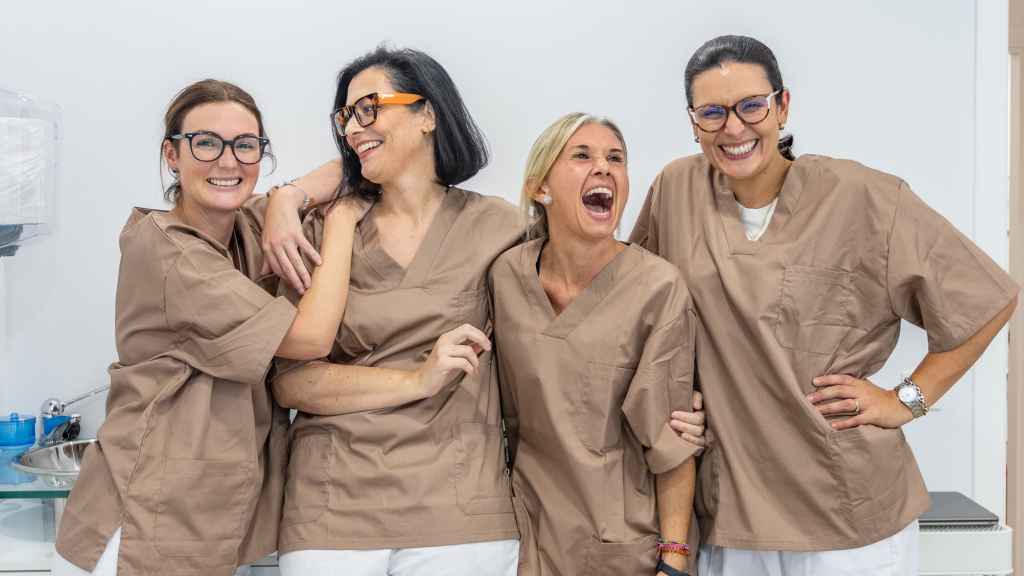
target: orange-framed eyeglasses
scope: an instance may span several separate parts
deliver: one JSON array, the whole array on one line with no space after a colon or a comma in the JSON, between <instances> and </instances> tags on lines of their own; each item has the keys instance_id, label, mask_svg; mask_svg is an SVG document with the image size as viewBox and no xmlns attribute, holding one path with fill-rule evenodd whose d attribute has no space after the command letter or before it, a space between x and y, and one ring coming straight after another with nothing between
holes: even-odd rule
<instances>
[{"instance_id":1,"label":"orange-framed eyeglasses","mask_svg":"<svg viewBox=\"0 0 1024 576\"><path fill-rule=\"evenodd\" d=\"M371 93L357 100L354 104L342 107L332 113L332 118L336 132L341 136L345 137L345 129L350 119L354 116L358 124L362 127L371 126L376 120L380 107L386 105L407 105L415 103L424 99L424 97L416 94L406 93Z\"/></svg>"}]
</instances>

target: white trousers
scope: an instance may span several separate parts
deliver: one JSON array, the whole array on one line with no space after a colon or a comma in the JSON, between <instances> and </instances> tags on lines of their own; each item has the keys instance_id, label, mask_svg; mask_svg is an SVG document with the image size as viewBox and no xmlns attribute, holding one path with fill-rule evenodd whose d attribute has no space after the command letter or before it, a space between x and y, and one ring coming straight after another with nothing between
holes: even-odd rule
<instances>
[{"instance_id":1,"label":"white trousers","mask_svg":"<svg viewBox=\"0 0 1024 576\"><path fill-rule=\"evenodd\" d=\"M118 528L109 540L101 556L92 572L84 570L64 559L60 554L55 552L53 564L51 570L51 576L116 576L119 547L122 529ZM249 566L241 566L236 571L236 576L247 576L251 573Z\"/></svg>"},{"instance_id":2,"label":"white trousers","mask_svg":"<svg viewBox=\"0 0 1024 576\"><path fill-rule=\"evenodd\" d=\"M917 576L919 561L918 524L916 520L900 532L890 537L864 547L854 549L812 552L766 551L726 548L710 545L701 546L698 562L700 576L748 576L752 575L777 576Z\"/></svg>"},{"instance_id":3,"label":"white trousers","mask_svg":"<svg viewBox=\"0 0 1024 576\"><path fill-rule=\"evenodd\" d=\"M280 573L284 576L516 576L519 547L519 540L503 540L499 541L416 548L364 550L306 550L287 553L279 557Z\"/></svg>"}]
</instances>

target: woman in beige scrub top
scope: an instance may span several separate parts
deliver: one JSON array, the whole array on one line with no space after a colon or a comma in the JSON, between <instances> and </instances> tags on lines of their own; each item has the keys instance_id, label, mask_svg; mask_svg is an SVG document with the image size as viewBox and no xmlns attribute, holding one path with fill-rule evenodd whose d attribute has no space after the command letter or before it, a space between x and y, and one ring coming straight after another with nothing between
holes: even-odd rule
<instances>
[{"instance_id":1,"label":"woman in beige scrub top","mask_svg":"<svg viewBox=\"0 0 1024 576\"><path fill-rule=\"evenodd\" d=\"M914 194L903 180L850 161L810 155L793 158L790 139L778 137L789 112L790 98L772 51L752 37L726 36L709 41L694 53L685 71L685 87L694 134L704 153L669 163L655 180L631 238L678 266L690 289L699 320L696 342L698 372L709 416L708 447L700 462L696 503L702 529L700 576L763 574L774 575L917 574L917 517L930 506L923 480L900 427L928 411L970 367L1013 313L1018 287L989 257ZM926 329L930 351L906 380L881 387L868 379L884 365L896 344L901 318Z\"/></svg>"},{"instance_id":2,"label":"woman in beige scrub top","mask_svg":"<svg viewBox=\"0 0 1024 576\"><path fill-rule=\"evenodd\" d=\"M507 202L456 187L487 163L485 144L450 77L438 63L423 52L380 48L348 64L339 75L333 119L348 192L375 202L355 231L349 303L332 349L322 360L304 363L281 362L274 383L274 394L283 405L299 410L291 429L291 451L279 545L282 574L306 576L321 574L514 574L517 560L517 534L504 463L498 392L488 339L489 311L485 274L495 257L519 240L523 229L517 210ZM311 245L322 246L323 223L317 210L304 221Z\"/></svg>"},{"instance_id":3,"label":"woman in beige scrub top","mask_svg":"<svg viewBox=\"0 0 1024 576\"><path fill-rule=\"evenodd\" d=\"M275 550L287 452L287 413L273 402L265 377L274 355L298 359L316 358L329 348L345 306L348 273L354 227L364 208L356 201L341 202L328 214L322 264L313 275L311 287L297 307L267 292L276 288L276 278L263 276L260 243L263 197L252 197L262 161L270 154L260 112L251 96L235 85L206 79L180 91L167 110L161 154L175 180L164 196L175 206L170 212L134 209L120 236L121 259L116 308L117 362L111 366L107 416L86 456L59 528L54 575L232 575L238 565L256 560Z\"/></svg>"},{"instance_id":4,"label":"woman in beige scrub top","mask_svg":"<svg viewBox=\"0 0 1024 576\"><path fill-rule=\"evenodd\" d=\"M681 575L686 568L684 550L692 511L697 445L681 441L669 425L671 410L689 410L692 392L694 319L687 290L676 267L640 247L617 242L614 235L629 194L626 147L619 129L610 121L575 112L559 119L540 135L529 155L521 204L541 216L536 227L539 237L506 251L489 272L494 304L495 341L505 414L515 441L513 484L521 534L520 575ZM659 553L659 539L676 548Z\"/></svg>"}]
</instances>

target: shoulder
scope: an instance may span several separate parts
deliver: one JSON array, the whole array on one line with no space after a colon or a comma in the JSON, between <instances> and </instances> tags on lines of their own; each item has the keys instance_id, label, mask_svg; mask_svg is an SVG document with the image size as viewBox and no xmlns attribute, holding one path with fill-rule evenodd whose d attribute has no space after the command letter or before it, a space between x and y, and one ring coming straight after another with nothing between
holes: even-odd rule
<instances>
[{"instance_id":1,"label":"shoulder","mask_svg":"<svg viewBox=\"0 0 1024 576\"><path fill-rule=\"evenodd\" d=\"M653 329L663 327L685 318L692 305L689 292L682 276L677 268L669 262L637 245L629 245L627 256L634 261L634 265L621 282L622 287L640 311L639 317L643 323Z\"/></svg>"},{"instance_id":2,"label":"shoulder","mask_svg":"<svg viewBox=\"0 0 1024 576\"><path fill-rule=\"evenodd\" d=\"M636 244L629 244L626 249L637 262L632 273L643 277L645 283L653 287L666 288L672 290L686 290L682 275L676 266L657 255Z\"/></svg>"},{"instance_id":3,"label":"shoulder","mask_svg":"<svg viewBox=\"0 0 1024 576\"><path fill-rule=\"evenodd\" d=\"M463 217L468 217L467 225L489 238L495 239L501 245L507 246L519 241L525 233L525 222L520 210L503 198L481 194L471 191L453 188L466 196L466 200L462 210Z\"/></svg>"},{"instance_id":4,"label":"shoulder","mask_svg":"<svg viewBox=\"0 0 1024 576\"><path fill-rule=\"evenodd\" d=\"M485 195L473 191L461 190L466 197L465 210L469 211L476 217L511 223L521 227L521 214L518 208L503 198L495 196Z\"/></svg>"},{"instance_id":5,"label":"shoulder","mask_svg":"<svg viewBox=\"0 0 1024 576\"><path fill-rule=\"evenodd\" d=\"M826 183L832 183L835 187L872 193L895 193L903 184L903 180L896 176L870 167L853 160L835 158L819 155L802 155L794 162L793 168L806 173L810 177L816 176L820 178Z\"/></svg>"},{"instance_id":6,"label":"shoulder","mask_svg":"<svg viewBox=\"0 0 1024 576\"><path fill-rule=\"evenodd\" d=\"M223 249L214 245L215 241L194 228L182 222L172 214L164 211L135 209L121 237L122 252L145 258L153 262L160 262L164 269L176 269L191 273L218 272L226 268L234 268Z\"/></svg>"},{"instance_id":7,"label":"shoulder","mask_svg":"<svg viewBox=\"0 0 1024 576\"><path fill-rule=\"evenodd\" d=\"M181 233L176 231L175 220L168 212L160 210L141 208L133 208L120 234L119 241L123 258L129 258L136 257L148 260L166 260L180 255L188 239L183 238Z\"/></svg>"},{"instance_id":8,"label":"shoulder","mask_svg":"<svg viewBox=\"0 0 1024 576\"><path fill-rule=\"evenodd\" d=\"M652 201L662 204L662 210L683 210L682 206L698 199L707 197L706 193L711 191L711 180L712 172L711 167L703 153L676 159L667 164L656 176L651 187Z\"/></svg>"},{"instance_id":9,"label":"shoulder","mask_svg":"<svg viewBox=\"0 0 1024 576\"><path fill-rule=\"evenodd\" d=\"M706 158L703 154L696 154L694 155L678 158L670 162L662 168L657 177L660 180L670 180L689 179L695 176L703 176L707 174L709 169L709 164Z\"/></svg>"},{"instance_id":10,"label":"shoulder","mask_svg":"<svg viewBox=\"0 0 1024 576\"><path fill-rule=\"evenodd\" d=\"M492 278L504 278L515 274L515 271L524 265L524 260L529 258L529 254L537 250L538 244L543 242L544 238L539 238L516 245L506 250L495 259L490 272Z\"/></svg>"}]
</instances>

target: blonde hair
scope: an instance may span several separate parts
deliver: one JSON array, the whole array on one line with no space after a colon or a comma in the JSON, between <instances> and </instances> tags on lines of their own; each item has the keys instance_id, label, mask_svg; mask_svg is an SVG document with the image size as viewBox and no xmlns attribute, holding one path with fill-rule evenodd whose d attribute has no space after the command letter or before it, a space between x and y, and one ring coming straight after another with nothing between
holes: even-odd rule
<instances>
[{"instance_id":1,"label":"blonde hair","mask_svg":"<svg viewBox=\"0 0 1024 576\"><path fill-rule=\"evenodd\" d=\"M535 141L528 156L521 193L520 205L527 228L526 233L527 239L547 235L547 220L544 206L533 198L547 177L566 144L579 128L588 124L597 124L609 128L619 140L625 153L626 145L621 131L615 123L608 118L591 115L579 112L574 112L562 116L546 128Z\"/></svg>"}]
</instances>

